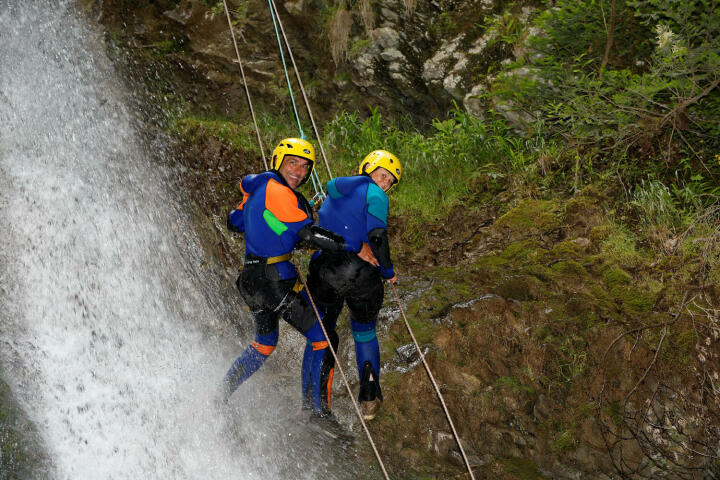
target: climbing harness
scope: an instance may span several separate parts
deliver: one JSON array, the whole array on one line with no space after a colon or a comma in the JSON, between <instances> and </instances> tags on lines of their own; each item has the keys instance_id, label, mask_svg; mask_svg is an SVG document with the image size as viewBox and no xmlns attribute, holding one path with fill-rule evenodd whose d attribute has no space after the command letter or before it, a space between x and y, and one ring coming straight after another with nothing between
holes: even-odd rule
<instances>
[{"instance_id":1,"label":"climbing harness","mask_svg":"<svg viewBox=\"0 0 720 480\"><path fill-rule=\"evenodd\" d=\"M268 169L268 165L263 146L252 103L242 63L233 29L228 7L227 6L226 0L223 0L224 9L226 14L231 35L238 62L243 80L244 88L248 102L260 150L266 170Z\"/></svg>"},{"instance_id":2,"label":"climbing harness","mask_svg":"<svg viewBox=\"0 0 720 480\"><path fill-rule=\"evenodd\" d=\"M471 479L475 480L475 478L457 432L451 418L443 397L426 360L424 355L421 350L404 312L395 285L390 283L394 293L395 298L406 325L419 355L439 398L450 426L463 458Z\"/></svg>"},{"instance_id":3,"label":"climbing harness","mask_svg":"<svg viewBox=\"0 0 720 480\"><path fill-rule=\"evenodd\" d=\"M309 290L301 272L297 271L299 280L304 286L311 304L320 324L324 335L334 359L345 385L356 412L382 470L386 480L389 480L389 477L379 453L366 424L357 402L352 392L347 378L345 374L336 352L329 337L326 329L319 314L317 307Z\"/></svg>"}]
</instances>

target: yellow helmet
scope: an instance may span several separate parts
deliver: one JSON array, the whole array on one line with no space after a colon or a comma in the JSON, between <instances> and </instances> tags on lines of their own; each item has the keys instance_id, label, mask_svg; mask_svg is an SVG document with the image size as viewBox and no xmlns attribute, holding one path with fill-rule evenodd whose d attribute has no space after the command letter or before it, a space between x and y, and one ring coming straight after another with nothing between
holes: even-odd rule
<instances>
[{"instance_id":1,"label":"yellow helmet","mask_svg":"<svg viewBox=\"0 0 720 480\"><path fill-rule=\"evenodd\" d=\"M315 161L315 150L311 143L303 139L295 138L286 138L281 140L272 153L271 168L273 170L279 171L286 156L290 155L302 158L308 160L309 166L307 174L300 184L304 184L309 178L313 170Z\"/></svg>"},{"instance_id":2,"label":"yellow helmet","mask_svg":"<svg viewBox=\"0 0 720 480\"><path fill-rule=\"evenodd\" d=\"M402 175L402 165L398 158L390 152L383 150L375 150L366 156L360 164L359 169L359 174L370 174L378 168L384 168L394 176L396 182L392 185L399 183Z\"/></svg>"}]
</instances>

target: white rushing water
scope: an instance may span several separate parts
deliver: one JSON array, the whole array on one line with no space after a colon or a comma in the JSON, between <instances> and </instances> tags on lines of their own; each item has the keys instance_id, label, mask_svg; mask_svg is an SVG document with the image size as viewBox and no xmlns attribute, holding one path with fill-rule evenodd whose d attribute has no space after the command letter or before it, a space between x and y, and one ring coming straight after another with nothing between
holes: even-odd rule
<instances>
[{"instance_id":1,"label":"white rushing water","mask_svg":"<svg viewBox=\"0 0 720 480\"><path fill-rule=\"evenodd\" d=\"M295 394L300 381L282 384L269 365L241 388L229 409L218 408L213 400L219 380L252 333L249 328L240 340L207 332L220 331L224 300L208 290L201 252L182 209L182 196L169 190L168 178L139 134L98 34L86 27L69 1L1 1L0 7L0 360L15 397L37 429L48 464L41 469L43 478L80 479L129 478L358 478L351 468L332 458L334 452L299 425ZM295 376L299 370L297 355L287 355L295 364L287 368ZM282 350L267 363L283 363Z\"/></svg>"}]
</instances>

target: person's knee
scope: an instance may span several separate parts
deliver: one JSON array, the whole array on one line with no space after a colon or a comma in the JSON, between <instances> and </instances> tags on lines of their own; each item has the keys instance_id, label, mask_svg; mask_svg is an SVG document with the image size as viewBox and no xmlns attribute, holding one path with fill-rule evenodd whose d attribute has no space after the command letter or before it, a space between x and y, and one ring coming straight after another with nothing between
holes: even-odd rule
<instances>
[{"instance_id":1,"label":"person's knee","mask_svg":"<svg viewBox=\"0 0 720 480\"><path fill-rule=\"evenodd\" d=\"M359 321L351 317L351 328L353 337L356 343L366 343L376 339L376 319L374 318L369 321Z\"/></svg>"},{"instance_id":2,"label":"person's knee","mask_svg":"<svg viewBox=\"0 0 720 480\"><path fill-rule=\"evenodd\" d=\"M279 333L278 329L268 334L257 334L255 338L251 345L257 352L266 357L270 355L274 350L278 342Z\"/></svg>"},{"instance_id":3,"label":"person's knee","mask_svg":"<svg viewBox=\"0 0 720 480\"><path fill-rule=\"evenodd\" d=\"M362 295L356 293L346 299L351 316L355 321L362 323L369 323L375 320L378 315L383 303L384 294L381 285L379 289L374 288L365 290L359 289Z\"/></svg>"}]
</instances>

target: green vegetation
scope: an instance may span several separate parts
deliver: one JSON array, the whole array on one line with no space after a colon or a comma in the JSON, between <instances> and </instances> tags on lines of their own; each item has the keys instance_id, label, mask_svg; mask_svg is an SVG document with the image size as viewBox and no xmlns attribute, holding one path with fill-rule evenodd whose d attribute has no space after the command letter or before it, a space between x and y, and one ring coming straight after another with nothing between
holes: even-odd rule
<instances>
[{"instance_id":1,"label":"green vegetation","mask_svg":"<svg viewBox=\"0 0 720 480\"><path fill-rule=\"evenodd\" d=\"M698 389L691 374L678 386L678 374L695 368L704 375L712 375L701 343L711 339L707 325L716 321L720 279L720 59L720 12L707 0L676 2L669 0L557 0L554 8L537 12L526 25L514 10L488 17L480 28L496 31L495 41L520 53L493 78L484 98L492 111L480 119L457 108L422 128L403 118L390 118L374 108L365 117L356 112L340 112L321 129L333 176L353 174L364 155L379 148L391 150L404 162L403 181L390 194L391 210L403 232L394 252L406 255L429 249L441 268L423 260L405 267L429 285L408 299L407 316L421 344L429 345L443 335L450 348L431 349L428 357L481 380L493 393L473 387L469 396L494 399L482 408L496 410L542 429L552 455L560 459L573 455L581 443L584 429L598 427L612 440L637 437L650 452L669 444L680 452L686 437L648 438L641 423L629 425L626 420L644 402L657 400L650 388L661 384L680 391ZM247 120L202 118L184 113L170 125L178 134L193 139L211 137L247 156L260 158L253 130ZM263 115L260 127L266 147L297 131L289 120ZM532 460L510 458L499 461L505 472L515 478L542 478ZM394 323L383 346L383 358L392 358L395 347L411 341L400 322ZM436 19L431 35L448 36L461 29L458 18L447 14ZM477 242L462 229L478 225L488 211L494 221ZM552 398L554 411L535 417L534 405L540 396ZM455 307L486 293L498 294L497 303ZM387 375L388 391L403 391L404 377ZM350 56L365 49L369 39L355 35ZM522 119L511 123L501 114L511 105ZM467 237L460 256L450 257L448 250ZM686 408L702 413L716 397ZM320 157L316 166L323 183L329 178ZM426 232L445 234L438 249ZM408 402L395 414L403 418L414 413ZM462 396L462 389L446 378L451 394ZM618 473L632 478L630 469Z\"/></svg>"}]
</instances>

